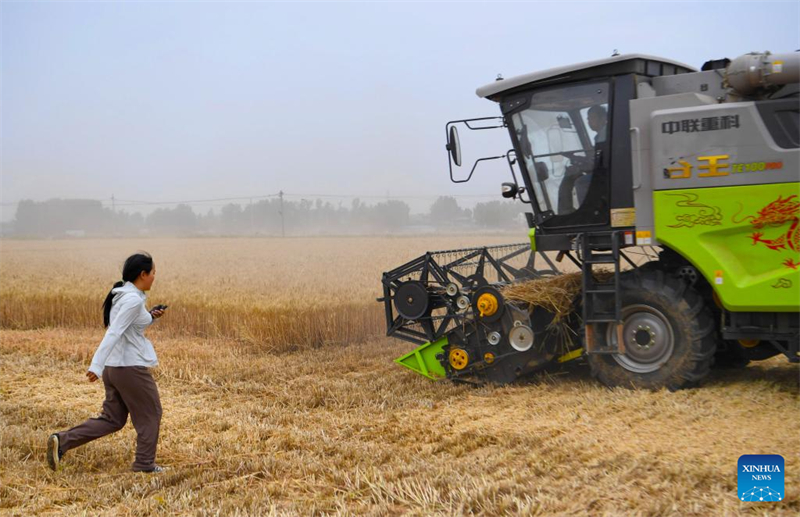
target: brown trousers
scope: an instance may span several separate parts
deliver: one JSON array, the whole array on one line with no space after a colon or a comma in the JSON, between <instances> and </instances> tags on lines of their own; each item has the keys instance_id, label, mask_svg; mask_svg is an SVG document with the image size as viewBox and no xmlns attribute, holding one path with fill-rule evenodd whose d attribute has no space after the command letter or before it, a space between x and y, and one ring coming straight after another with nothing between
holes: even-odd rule
<instances>
[{"instance_id":1,"label":"brown trousers","mask_svg":"<svg viewBox=\"0 0 800 517\"><path fill-rule=\"evenodd\" d=\"M155 465L156 450L162 412L157 386L149 370L145 367L138 366L120 367L108 367L104 368L102 379L105 387L106 398L103 403L102 412L97 418L91 418L67 431L57 433L62 453L96 439L122 429L126 423L129 411L134 428L137 432L137 444L133 471L151 470Z\"/></svg>"}]
</instances>

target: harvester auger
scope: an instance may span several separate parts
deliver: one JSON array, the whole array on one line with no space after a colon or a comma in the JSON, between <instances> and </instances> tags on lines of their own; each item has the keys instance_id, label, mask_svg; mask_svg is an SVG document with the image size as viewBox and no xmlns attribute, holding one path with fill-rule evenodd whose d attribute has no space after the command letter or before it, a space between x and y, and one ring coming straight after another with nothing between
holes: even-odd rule
<instances>
[{"instance_id":1,"label":"harvester auger","mask_svg":"<svg viewBox=\"0 0 800 517\"><path fill-rule=\"evenodd\" d=\"M502 196L526 203L530 243L428 253L382 276L388 334L420 345L396 361L428 377L506 383L549 364L586 357L594 376L608 386L676 389L699 382L714 364L738 367L783 353L793 363L800 359L800 53L772 54L768 52L706 62L700 71L679 62L639 54L617 56L496 81L477 90L478 95L498 103L502 116L450 121L446 126L451 181L467 182L482 161L501 159L508 163L513 181L503 184ZM465 179L457 179L453 172L463 166L457 126L472 130L507 129L513 148L502 155L477 159ZM650 261L637 265L627 256L639 247L657 251ZM561 274L556 263L566 256L580 272ZM551 289L562 294L558 304L540 295Z\"/></svg>"}]
</instances>

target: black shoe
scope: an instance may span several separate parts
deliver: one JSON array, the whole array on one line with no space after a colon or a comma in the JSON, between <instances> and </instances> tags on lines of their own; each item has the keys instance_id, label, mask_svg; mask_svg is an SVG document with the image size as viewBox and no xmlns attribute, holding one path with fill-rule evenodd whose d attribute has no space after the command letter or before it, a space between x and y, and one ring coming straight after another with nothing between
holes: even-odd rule
<instances>
[{"instance_id":1,"label":"black shoe","mask_svg":"<svg viewBox=\"0 0 800 517\"><path fill-rule=\"evenodd\" d=\"M57 434L53 434L49 436L47 443L47 461L50 468L55 471L58 469L61 458L63 457L63 453L60 447L60 441Z\"/></svg>"}]
</instances>

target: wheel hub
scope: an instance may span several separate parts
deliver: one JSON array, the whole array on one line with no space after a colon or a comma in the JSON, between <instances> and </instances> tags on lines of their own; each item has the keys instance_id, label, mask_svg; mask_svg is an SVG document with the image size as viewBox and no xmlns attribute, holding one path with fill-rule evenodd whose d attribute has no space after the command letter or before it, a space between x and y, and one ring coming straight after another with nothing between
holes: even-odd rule
<instances>
[{"instance_id":1,"label":"wheel hub","mask_svg":"<svg viewBox=\"0 0 800 517\"><path fill-rule=\"evenodd\" d=\"M614 359L624 368L635 373L648 373L658 370L672 355L674 348L674 336L671 324L664 314L654 308L647 305L632 305L624 308L622 312L625 353L613 355ZM606 334L606 342L611 343L616 347L617 339L614 325L609 325Z\"/></svg>"},{"instance_id":2,"label":"wheel hub","mask_svg":"<svg viewBox=\"0 0 800 517\"><path fill-rule=\"evenodd\" d=\"M655 344L655 338L656 336L649 325L638 325L637 328L632 331L634 342L641 348L648 349Z\"/></svg>"}]
</instances>

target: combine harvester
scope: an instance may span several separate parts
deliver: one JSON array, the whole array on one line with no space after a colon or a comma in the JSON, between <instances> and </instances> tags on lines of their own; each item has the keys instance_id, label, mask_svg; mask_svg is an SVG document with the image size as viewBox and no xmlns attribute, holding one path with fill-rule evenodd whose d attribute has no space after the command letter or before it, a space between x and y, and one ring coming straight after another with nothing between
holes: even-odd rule
<instances>
[{"instance_id":1,"label":"combine harvester","mask_svg":"<svg viewBox=\"0 0 800 517\"><path fill-rule=\"evenodd\" d=\"M477 90L477 95L498 103L502 116L453 121L446 125L451 181L468 182L481 161L507 160L514 181L502 184L502 195L528 204L529 243L429 253L382 275L387 334L420 345L395 361L429 378L504 384L550 364L585 356L595 377L606 386L679 389L701 380L714 362L736 366L782 354L797 363L800 338L800 53L773 54L766 52L707 62L700 71L679 62L643 55L624 55L498 80ZM453 177L462 164L457 126L471 130L508 129L513 149L502 155L477 159L464 179ZM658 256L639 267L630 255L652 249ZM561 274L561 264L574 263L574 273Z\"/></svg>"}]
</instances>

